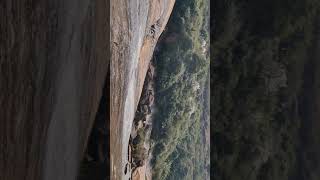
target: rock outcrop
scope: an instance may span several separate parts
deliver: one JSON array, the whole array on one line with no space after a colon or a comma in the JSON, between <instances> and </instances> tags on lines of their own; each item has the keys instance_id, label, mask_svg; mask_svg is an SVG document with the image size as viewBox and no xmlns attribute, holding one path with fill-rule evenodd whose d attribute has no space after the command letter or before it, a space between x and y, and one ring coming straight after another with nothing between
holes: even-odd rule
<instances>
[{"instance_id":1,"label":"rock outcrop","mask_svg":"<svg viewBox=\"0 0 320 180\"><path fill-rule=\"evenodd\" d=\"M149 177L146 179L151 179L150 175L151 175L149 164L150 164L149 160L151 159L151 153L150 139L152 127L152 112L154 100L154 66L150 63L143 89L140 100L138 105L138 109L136 112L133 124L130 138L134 139L130 142L129 146L134 148L131 153L130 151L132 157L129 162L132 166L132 180L145 180L146 177Z\"/></svg>"},{"instance_id":2,"label":"rock outcrop","mask_svg":"<svg viewBox=\"0 0 320 180\"><path fill-rule=\"evenodd\" d=\"M151 178L150 174L147 173L148 170L147 169L146 165L141 166L143 167L138 167L132 174L132 180L151 180Z\"/></svg>"},{"instance_id":3,"label":"rock outcrop","mask_svg":"<svg viewBox=\"0 0 320 180\"><path fill-rule=\"evenodd\" d=\"M110 150L111 155L111 178L116 180L121 179L129 179L128 175L123 173L127 162L127 152L132 123L142 90L149 63L151 58L157 41L165 27L176 0L111 0L111 70L112 68L111 77L112 80L110 89L111 93L111 126L111 142L112 146Z\"/></svg>"},{"instance_id":4,"label":"rock outcrop","mask_svg":"<svg viewBox=\"0 0 320 180\"><path fill-rule=\"evenodd\" d=\"M5 0L0 3L0 127L0 180L66 180L76 179L78 168L99 103L108 68L109 30L107 25L109 16L109 8L105 1L85 0L60 0L52 1L30 0Z\"/></svg>"}]
</instances>

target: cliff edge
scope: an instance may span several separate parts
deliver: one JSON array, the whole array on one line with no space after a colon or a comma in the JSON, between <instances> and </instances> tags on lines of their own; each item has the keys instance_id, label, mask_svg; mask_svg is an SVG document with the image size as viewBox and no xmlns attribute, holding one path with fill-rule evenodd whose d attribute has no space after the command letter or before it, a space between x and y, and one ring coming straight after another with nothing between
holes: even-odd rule
<instances>
[{"instance_id":1,"label":"cliff edge","mask_svg":"<svg viewBox=\"0 0 320 180\"><path fill-rule=\"evenodd\" d=\"M154 49L158 39L165 27L172 11L175 0L130 0L111 0L111 49L111 73L110 94L111 100L110 108L111 122L110 127L111 131L110 139L111 147L110 151L111 165L111 175L113 179L128 179L131 173L125 172L125 166L128 161L128 146L132 123L142 90L144 81L150 60L151 60Z\"/></svg>"}]
</instances>

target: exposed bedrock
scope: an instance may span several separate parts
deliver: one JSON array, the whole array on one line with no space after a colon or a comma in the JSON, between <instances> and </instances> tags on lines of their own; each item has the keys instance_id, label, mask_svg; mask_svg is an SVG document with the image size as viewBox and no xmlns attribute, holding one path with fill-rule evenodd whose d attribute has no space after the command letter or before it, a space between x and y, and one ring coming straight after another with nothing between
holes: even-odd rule
<instances>
[{"instance_id":1,"label":"exposed bedrock","mask_svg":"<svg viewBox=\"0 0 320 180\"><path fill-rule=\"evenodd\" d=\"M111 165L111 173L112 179L128 179L130 173L125 174L125 166L127 163L127 158L129 138L132 124L137 106L141 95L142 89L149 63L152 57L153 52L158 39L166 25L176 0L111 0L111 78L110 90L111 94L111 123L110 127L111 131L111 147L110 151Z\"/></svg>"},{"instance_id":2,"label":"exposed bedrock","mask_svg":"<svg viewBox=\"0 0 320 180\"><path fill-rule=\"evenodd\" d=\"M103 85L107 75L110 54L108 54L109 44L109 30L107 25L110 11L105 1L91 0L60 0L52 1L30 0L5 0L0 3L0 104L0 162L0 180L69 180L76 179L78 168L101 97Z\"/></svg>"}]
</instances>

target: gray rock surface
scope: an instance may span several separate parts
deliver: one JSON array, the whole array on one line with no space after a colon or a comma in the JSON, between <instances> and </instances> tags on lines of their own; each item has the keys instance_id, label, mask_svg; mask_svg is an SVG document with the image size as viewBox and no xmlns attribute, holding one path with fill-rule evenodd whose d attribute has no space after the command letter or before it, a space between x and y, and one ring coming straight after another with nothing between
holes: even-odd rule
<instances>
[{"instance_id":1,"label":"gray rock surface","mask_svg":"<svg viewBox=\"0 0 320 180\"><path fill-rule=\"evenodd\" d=\"M69 180L76 179L78 168L94 118L99 102L103 85L108 68L108 37L107 20L109 16L107 5L105 1L86 0L59 0L55 1L25 0L5 0L0 3L0 104L0 162L0 180Z\"/></svg>"}]
</instances>

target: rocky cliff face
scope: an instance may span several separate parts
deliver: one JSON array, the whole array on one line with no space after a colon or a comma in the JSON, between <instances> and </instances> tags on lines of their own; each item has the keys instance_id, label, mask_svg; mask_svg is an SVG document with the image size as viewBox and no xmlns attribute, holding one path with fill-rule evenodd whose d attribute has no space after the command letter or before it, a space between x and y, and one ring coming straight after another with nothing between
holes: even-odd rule
<instances>
[{"instance_id":1,"label":"rocky cliff face","mask_svg":"<svg viewBox=\"0 0 320 180\"><path fill-rule=\"evenodd\" d=\"M128 179L130 173L125 173L125 166L127 162L128 146L132 123L136 109L138 104L149 63L153 53L156 43L168 20L174 5L175 0L111 0L111 70L111 78L112 80L110 85L111 99L110 111L111 121L110 127L111 131L110 141L111 145L110 153L111 163L111 179Z\"/></svg>"},{"instance_id":2,"label":"rocky cliff face","mask_svg":"<svg viewBox=\"0 0 320 180\"><path fill-rule=\"evenodd\" d=\"M0 2L0 129L0 180L57 180L76 179L78 166L91 128L98 105L109 62L108 26L109 9L105 1L85 0L62 0L52 1L30 0L5 0Z\"/></svg>"},{"instance_id":3,"label":"rocky cliff face","mask_svg":"<svg viewBox=\"0 0 320 180\"><path fill-rule=\"evenodd\" d=\"M129 146L129 153L131 153L131 160L129 157L129 163L131 166L132 175L132 180L150 180L152 176L150 161L152 159L150 139L152 128L152 123L154 106L154 65L150 62L140 99L135 116L132 127L131 136L130 134L131 140Z\"/></svg>"}]
</instances>

